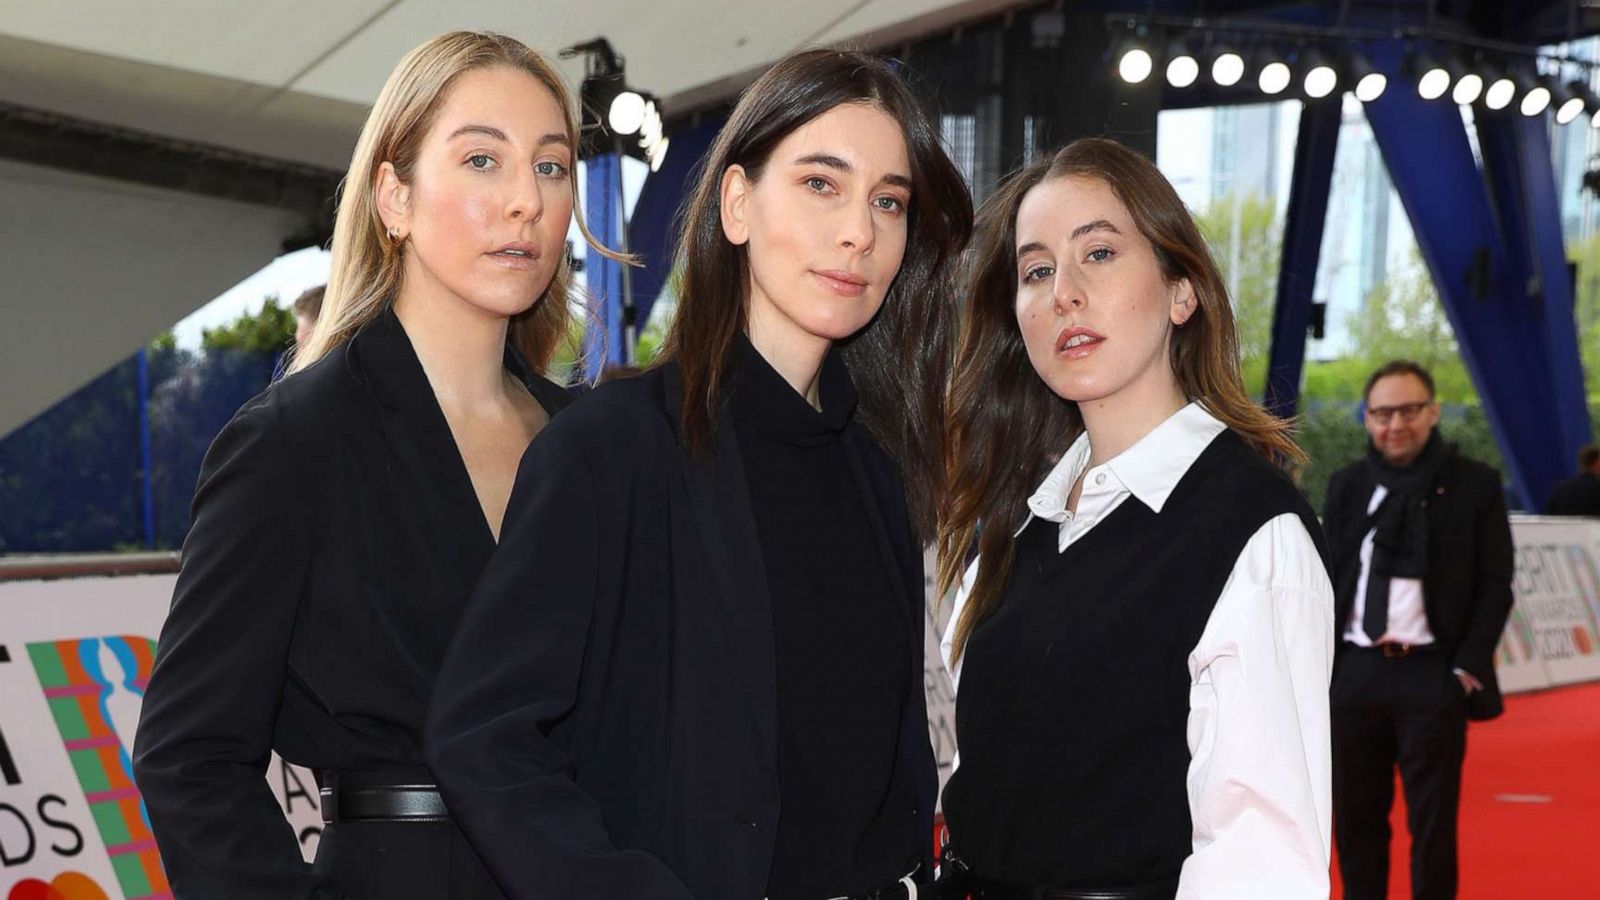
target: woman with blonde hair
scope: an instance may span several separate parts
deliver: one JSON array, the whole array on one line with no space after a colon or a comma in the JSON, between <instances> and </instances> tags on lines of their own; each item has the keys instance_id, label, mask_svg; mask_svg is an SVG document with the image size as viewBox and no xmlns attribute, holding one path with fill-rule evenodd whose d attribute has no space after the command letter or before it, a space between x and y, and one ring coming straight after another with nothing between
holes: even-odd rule
<instances>
[{"instance_id":1,"label":"woman with blonde hair","mask_svg":"<svg viewBox=\"0 0 1600 900\"><path fill-rule=\"evenodd\" d=\"M573 170L578 138L573 106L556 71L540 54L505 36L457 31L434 38L410 52L390 75L363 129L341 194L333 244L333 269L319 322L288 376L245 405L215 440L202 469L171 612L165 624L138 734L133 767L177 898L497 898L503 895L446 811L423 757L421 731L437 668L466 599L496 545L510 487L525 446L568 401L566 391L540 376L568 327L566 234L575 206ZM303 863L300 844L263 778L270 751L316 771L322 790L323 829L314 864Z\"/></svg>"},{"instance_id":2,"label":"woman with blonde hair","mask_svg":"<svg viewBox=\"0 0 1600 900\"><path fill-rule=\"evenodd\" d=\"M1081 140L1023 170L989 201L980 215L968 310L952 385L949 461L951 487L940 513L940 581L961 584L944 650L957 686L958 765L943 794L950 844L943 874L955 896L1125 900L1315 898L1328 894L1330 807L1328 680L1332 655L1332 595L1313 513L1278 465L1303 458L1284 423L1249 401L1240 376L1235 327L1224 283L1189 212L1152 162L1113 141Z\"/></svg>"}]
</instances>

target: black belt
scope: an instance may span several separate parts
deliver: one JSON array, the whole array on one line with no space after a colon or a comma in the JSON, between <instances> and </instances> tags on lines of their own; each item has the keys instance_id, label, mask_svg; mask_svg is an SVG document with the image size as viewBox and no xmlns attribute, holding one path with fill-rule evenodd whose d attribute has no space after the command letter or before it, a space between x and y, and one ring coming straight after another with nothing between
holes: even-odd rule
<instances>
[{"instance_id":1,"label":"black belt","mask_svg":"<svg viewBox=\"0 0 1600 900\"><path fill-rule=\"evenodd\" d=\"M449 816L437 786L432 784L399 784L393 785L349 786L341 785L321 788L322 817L325 824L362 821L403 822L436 822L449 821Z\"/></svg>"},{"instance_id":2,"label":"black belt","mask_svg":"<svg viewBox=\"0 0 1600 900\"><path fill-rule=\"evenodd\" d=\"M937 900L1174 900L1179 885L1176 878L1138 886L1081 888L1026 887L990 880L974 873L960 860L950 855L947 851L936 893Z\"/></svg>"},{"instance_id":3,"label":"black belt","mask_svg":"<svg viewBox=\"0 0 1600 900\"><path fill-rule=\"evenodd\" d=\"M1410 644L1398 642L1385 642L1370 646L1365 646L1346 641L1347 645L1356 650L1372 653L1378 653L1387 658L1396 659L1415 655L1432 653L1438 650L1435 644Z\"/></svg>"}]
</instances>

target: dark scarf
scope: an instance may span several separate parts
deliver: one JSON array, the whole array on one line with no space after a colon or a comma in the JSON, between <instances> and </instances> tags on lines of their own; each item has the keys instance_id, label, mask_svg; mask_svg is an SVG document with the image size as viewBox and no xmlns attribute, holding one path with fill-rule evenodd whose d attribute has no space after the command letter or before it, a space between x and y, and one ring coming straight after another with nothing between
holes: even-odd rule
<instances>
[{"instance_id":1,"label":"dark scarf","mask_svg":"<svg viewBox=\"0 0 1600 900\"><path fill-rule=\"evenodd\" d=\"M1405 466L1395 466L1383 458L1374 445L1369 444L1365 465L1375 481L1387 489L1387 495L1368 519L1374 531L1374 544L1368 580L1363 628L1375 642L1386 631L1389 588L1392 577L1422 579L1426 573L1427 525L1426 504L1440 470L1455 454L1455 446L1445 442L1435 427L1418 457Z\"/></svg>"}]
</instances>

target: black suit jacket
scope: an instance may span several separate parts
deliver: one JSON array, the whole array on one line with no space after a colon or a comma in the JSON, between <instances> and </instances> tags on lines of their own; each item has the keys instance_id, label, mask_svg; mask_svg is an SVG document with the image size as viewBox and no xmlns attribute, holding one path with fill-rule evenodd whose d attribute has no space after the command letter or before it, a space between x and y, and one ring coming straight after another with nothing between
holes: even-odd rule
<instances>
[{"instance_id":1,"label":"black suit jacket","mask_svg":"<svg viewBox=\"0 0 1600 900\"><path fill-rule=\"evenodd\" d=\"M427 700L457 618L495 545L451 433L410 342L393 313L385 313L317 364L284 379L244 405L213 442L202 468L171 611L164 625L137 735L132 764L169 877L179 898L319 898L344 896L343 890L311 870L264 777L270 751L314 769L382 772L427 781L420 744ZM566 390L528 373L508 350L508 365L552 415L568 403Z\"/></svg>"},{"instance_id":2,"label":"black suit jacket","mask_svg":"<svg viewBox=\"0 0 1600 900\"><path fill-rule=\"evenodd\" d=\"M1487 465L1456 455L1441 467L1427 501L1428 529L1427 566L1423 584L1425 614L1438 646L1449 656L1452 666L1468 672L1485 686L1468 701L1472 718L1491 718L1500 712L1502 704L1492 658L1511 608L1514 550L1498 472ZM1359 551L1368 527L1367 507L1377 484L1363 462L1335 471L1328 484L1323 525L1328 544L1336 602L1336 634L1342 636L1349 627L1360 568Z\"/></svg>"},{"instance_id":3,"label":"black suit jacket","mask_svg":"<svg viewBox=\"0 0 1600 900\"><path fill-rule=\"evenodd\" d=\"M1560 482L1553 489L1544 511L1548 515L1600 517L1600 477L1590 472L1584 472L1571 479Z\"/></svg>"},{"instance_id":4,"label":"black suit jacket","mask_svg":"<svg viewBox=\"0 0 1600 900\"><path fill-rule=\"evenodd\" d=\"M510 897L570 900L751 900L765 895L779 810L773 622L768 588L736 435L726 414L719 425L713 461L693 459L678 437L680 390L676 367L669 366L603 386L572 408L531 446L519 472L499 550L484 575L441 672L428 729L427 755L453 814ZM922 554L910 526L899 471L854 423L843 437L903 604L915 685L922 668ZM931 851L936 779L922 691L913 689L900 721L900 764L914 779L916 839Z\"/></svg>"}]
</instances>

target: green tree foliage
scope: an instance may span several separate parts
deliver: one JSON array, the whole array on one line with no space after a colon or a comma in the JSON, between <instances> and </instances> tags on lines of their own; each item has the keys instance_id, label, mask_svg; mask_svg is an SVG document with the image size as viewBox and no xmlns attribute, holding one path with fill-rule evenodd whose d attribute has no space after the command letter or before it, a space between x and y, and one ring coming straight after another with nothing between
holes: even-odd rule
<instances>
[{"instance_id":1,"label":"green tree foliage","mask_svg":"<svg viewBox=\"0 0 1600 900\"><path fill-rule=\"evenodd\" d=\"M1459 346L1426 269L1414 255L1409 265L1375 287L1359 311L1348 320L1352 350L1342 358L1307 365L1299 441L1313 458L1302 474L1302 485L1319 505L1329 474L1365 453L1368 438L1358 414L1365 384L1373 369L1395 358L1411 359L1427 367L1434 377L1437 396L1443 407L1440 430L1464 454L1504 470L1503 461L1472 380L1459 353Z\"/></svg>"},{"instance_id":2,"label":"green tree foliage","mask_svg":"<svg viewBox=\"0 0 1600 900\"><path fill-rule=\"evenodd\" d=\"M1253 194L1243 198L1230 197L1219 199L1196 218L1226 284L1232 288L1232 303L1239 335L1243 369L1247 390L1258 398L1263 393L1282 242L1282 230L1272 203ZM1234 226L1236 210L1238 223L1237 234ZM1237 277L1232 272L1236 263Z\"/></svg>"},{"instance_id":3,"label":"green tree foliage","mask_svg":"<svg viewBox=\"0 0 1600 900\"><path fill-rule=\"evenodd\" d=\"M231 323L203 331L202 346L206 351L229 350L256 353L281 354L290 346L297 325L291 309L279 306L277 295L272 295L267 298L259 313L242 315Z\"/></svg>"},{"instance_id":4,"label":"green tree foliage","mask_svg":"<svg viewBox=\"0 0 1600 900\"><path fill-rule=\"evenodd\" d=\"M1592 397L1600 394L1600 235L1569 247L1569 255L1576 263L1575 312L1581 358L1584 364L1586 393Z\"/></svg>"}]
</instances>

